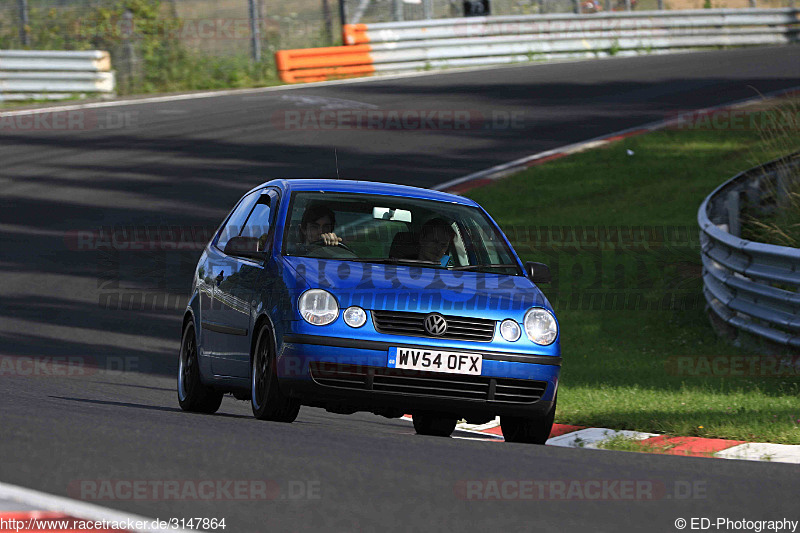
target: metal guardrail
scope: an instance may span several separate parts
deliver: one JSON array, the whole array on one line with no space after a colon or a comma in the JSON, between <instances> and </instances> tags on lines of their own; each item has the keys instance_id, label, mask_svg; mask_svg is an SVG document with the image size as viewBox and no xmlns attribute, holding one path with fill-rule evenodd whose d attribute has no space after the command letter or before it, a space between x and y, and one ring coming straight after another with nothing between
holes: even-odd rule
<instances>
[{"instance_id":1,"label":"metal guardrail","mask_svg":"<svg viewBox=\"0 0 800 533\"><path fill-rule=\"evenodd\" d=\"M79 94L94 93L113 94L116 86L114 74L111 70L111 61L108 51L46 51L0 50L0 100L62 99Z\"/></svg>"},{"instance_id":2,"label":"metal guardrail","mask_svg":"<svg viewBox=\"0 0 800 533\"><path fill-rule=\"evenodd\" d=\"M771 26L797 23L800 12L792 9L707 9L679 11L652 11L582 15L566 14L485 17L365 24L350 24L343 27L344 44L389 43L406 41L507 35L572 34L600 31L673 29L710 28L728 28L752 26Z\"/></svg>"},{"instance_id":3,"label":"metal guardrail","mask_svg":"<svg viewBox=\"0 0 800 533\"><path fill-rule=\"evenodd\" d=\"M648 54L700 48L791 44L797 42L800 25L800 10L787 9L733 9L631 12L582 15L569 14L445 19L405 22L346 25L343 30L344 41L350 46L278 51L275 56L281 76L286 82L313 81L373 73L512 63L538 60Z\"/></svg>"},{"instance_id":4,"label":"metal guardrail","mask_svg":"<svg viewBox=\"0 0 800 533\"><path fill-rule=\"evenodd\" d=\"M800 171L800 151L790 156L743 172L721 185L704 200L698 211L703 269L703 291L710 311L730 326L776 343L800 349L800 249L748 241L739 237L741 225L740 216L742 202L756 209L769 210L771 202L783 195Z\"/></svg>"}]
</instances>

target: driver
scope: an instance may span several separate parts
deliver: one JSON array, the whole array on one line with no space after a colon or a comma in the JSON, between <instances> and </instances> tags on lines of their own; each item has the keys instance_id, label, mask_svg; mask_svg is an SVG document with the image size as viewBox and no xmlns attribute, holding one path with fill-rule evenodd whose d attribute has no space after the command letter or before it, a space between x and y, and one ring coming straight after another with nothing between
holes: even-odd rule
<instances>
[{"instance_id":1,"label":"driver","mask_svg":"<svg viewBox=\"0 0 800 533\"><path fill-rule=\"evenodd\" d=\"M304 213L301 221L300 230L302 241L305 246L313 245L336 246L343 240L334 233L335 221L335 214L331 209L321 204L309 206Z\"/></svg>"}]
</instances>

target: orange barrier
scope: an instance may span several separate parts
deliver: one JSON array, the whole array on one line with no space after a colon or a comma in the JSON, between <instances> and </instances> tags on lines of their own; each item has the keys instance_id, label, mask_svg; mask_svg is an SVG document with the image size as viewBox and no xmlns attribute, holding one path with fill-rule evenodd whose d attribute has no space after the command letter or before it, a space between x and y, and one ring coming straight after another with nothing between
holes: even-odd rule
<instances>
[{"instance_id":1,"label":"orange barrier","mask_svg":"<svg viewBox=\"0 0 800 533\"><path fill-rule=\"evenodd\" d=\"M342 29L343 35L343 41L345 45L355 45L368 43L369 39L367 33L368 28L367 24L345 24Z\"/></svg>"},{"instance_id":2,"label":"orange barrier","mask_svg":"<svg viewBox=\"0 0 800 533\"><path fill-rule=\"evenodd\" d=\"M285 50L275 52L276 63L281 79L287 83L318 81L367 75L375 71L370 53L372 47L368 45L346 46Z\"/></svg>"},{"instance_id":3,"label":"orange barrier","mask_svg":"<svg viewBox=\"0 0 800 533\"><path fill-rule=\"evenodd\" d=\"M315 69L308 69L297 71L281 71L280 76L283 81L287 83L313 82L364 76L369 75L375 72L374 66L370 65L362 65L364 66L341 67L335 67Z\"/></svg>"}]
</instances>

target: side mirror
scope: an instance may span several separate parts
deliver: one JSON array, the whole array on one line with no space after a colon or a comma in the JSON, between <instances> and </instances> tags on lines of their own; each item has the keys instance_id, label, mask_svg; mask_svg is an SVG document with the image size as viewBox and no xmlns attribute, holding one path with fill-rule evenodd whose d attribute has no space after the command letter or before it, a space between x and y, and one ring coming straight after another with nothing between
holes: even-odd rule
<instances>
[{"instance_id":1,"label":"side mirror","mask_svg":"<svg viewBox=\"0 0 800 533\"><path fill-rule=\"evenodd\" d=\"M552 280L552 276L549 267L545 264L537 262L529 262L531 261L525 263L525 270L527 275L531 281L537 284L544 283L550 283Z\"/></svg>"},{"instance_id":2,"label":"side mirror","mask_svg":"<svg viewBox=\"0 0 800 533\"><path fill-rule=\"evenodd\" d=\"M229 239L225 247L224 252L227 255L246 258L258 261L262 261L265 259L265 255L264 251L259 250L259 237L236 236Z\"/></svg>"}]
</instances>

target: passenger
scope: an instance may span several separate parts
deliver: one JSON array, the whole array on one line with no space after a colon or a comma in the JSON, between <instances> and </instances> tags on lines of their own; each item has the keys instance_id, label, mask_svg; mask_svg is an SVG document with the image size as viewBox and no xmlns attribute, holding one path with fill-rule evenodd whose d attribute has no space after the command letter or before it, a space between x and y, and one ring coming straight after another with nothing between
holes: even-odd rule
<instances>
[{"instance_id":1,"label":"passenger","mask_svg":"<svg viewBox=\"0 0 800 533\"><path fill-rule=\"evenodd\" d=\"M426 222L421 228L419 240L419 252L418 259L442 264L445 257L449 259L446 255L456 234L451 225L446 220L437 217Z\"/></svg>"}]
</instances>

